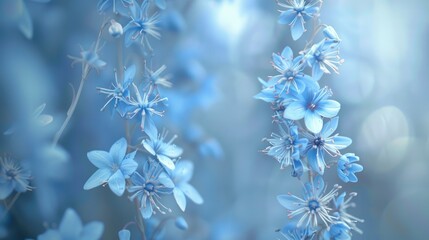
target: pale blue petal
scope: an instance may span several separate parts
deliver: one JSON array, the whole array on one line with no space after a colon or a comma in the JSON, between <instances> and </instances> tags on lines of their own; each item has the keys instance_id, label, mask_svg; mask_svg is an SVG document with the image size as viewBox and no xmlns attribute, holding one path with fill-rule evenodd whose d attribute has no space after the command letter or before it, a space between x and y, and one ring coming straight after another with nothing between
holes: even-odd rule
<instances>
[{"instance_id":1,"label":"pale blue petal","mask_svg":"<svg viewBox=\"0 0 429 240\"><path fill-rule=\"evenodd\" d=\"M286 46L283 50L281 54L282 57L287 60L291 61L293 58L293 53L292 49L288 46Z\"/></svg>"},{"instance_id":2,"label":"pale blue petal","mask_svg":"<svg viewBox=\"0 0 429 240\"><path fill-rule=\"evenodd\" d=\"M62 239L61 234L58 230L47 230L46 232L42 234L37 237L37 240L60 240Z\"/></svg>"},{"instance_id":3,"label":"pale blue petal","mask_svg":"<svg viewBox=\"0 0 429 240\"><path fill-rule=\"evenodd\" d=\"M177 217L175 221L175 223L176 227L182 230L187 230L188 228L188 223L186 221L183 217Z\"/></svg>"},{"instance_id":4,"label":"pale blue petal","mask_svg":"<svg viewBox=\"0 0 429 240\"><path fill-rule=\"evenodd\" d=\"M120 168L125 178L127 178L133 174L136 170L138 166L138 163L132 158L125 158L122 163Z\"/></svg>"},{"instance_id":5,"label":"pale blue petal","mask_svg":"<svg viewBox=\"0 0 429 240\"><path fill-rule=\"evenodd\" d=\"M192 178L193 172L194 167L192 162L190 161L184 160L180 160L176 165L176 167L173 174L173 179L176 184L180 183L184 183L188 182Z\"/></svg>"},{"instance_id":6,"label":"pale blue petal","mask_svg":"<svg viewBox=\"0 0 429 240\"><path fill-rule=\"evenodd\" d=\"M282 57L275 53L273 53L272 56L273 61L275 65L279 68L280 68L281 71L284 71L286 67L284 64Z\"/></svg>"},{"instance_id":7,"label":"pale blue petal","mask_svg":"<svg viewBox=\"0 0 429 240\"><path fill-rule=\"evenodd\" d=\"M363 170L363 166L359 164L351 164L350 169L349 167L349 171L354 172L362 172Z\"/></svg>"},{"instance_id":8,"label":"pale blue petal","mask_svg":"<svg viewBox=\"0 0 429 240\"><path fill-rule=\"evenodd\" d=\"M125 156L126 152L128 146L127 141L125 138L121 138L112 145L109 151L110 155L111 155L114 162L119 165L121 163Z\"/></svg>"},{"instance_id":9,"label":"pale blue petal","mask_svg":"<svg viewBox=\"0 0 429 240\"><path fill-rule=\"evenodd\" d=\"M128 88L128 86L132 83L135 76L136 71L136 67L134 64L132 65L126 69L124 73L124 77L123 88Z\"/></svg>"},{"instance_id":10,"label":"pale blue petal","mask_svg":"<svg viewBox=\"0 0 429 240\"><path fill-rule=\"evenodd\" d=\"M315 110L318 114L324 117L329 118L335 117L338 113L340 109L341 106L340 103L334 100L322 100L317 104L317 108Z\"/></svg>"},{"instance_id":11,"label":"pale blue petal","mask_svg":"<svg viewBox=\"0 0 429 240\"><path fill-rule=\"evenodd\" d=\"M171 179L165 172L162 172L159 176L158 178L159 182L167 188L174 188L175 186L174 182Z\"/></svg>"},{"instance_id":12,"label":"pale blue petal","mask_svg":"<svg viewBox=\"0 0 429 240\"><path fill-rule=\"evenodd\" d=\"M112 192L118 196L122 196L125 190L125 178L121 171L117 170L110 178L109 177L108 184Z\"/></svg>"},{"instance_id":13,"label":"pale blue petal","mask_svg":"<svg viewBox=\"0 0 429 240\"><path fill-rule=\"evenodd\" d=\"M111 155L107 152L103 151L95 150L87 153L87 156L89 160L92 164L98 168L102 169L105 168L111 168L111 166L113 162Z\"/></svg>"},{"instance_id":14,"label":"pale blue petal","mask_svg":"<svg viewBox=\"0 0 429 240\"><path fill-rule=\"evenodd\" d=\"M323 125L323 121L320 115L312 111L309 110L305 112L305 124L308 130L313 133L319 133L322 129Z\"/></svg>"},{"instance_id":15,"label":"pale blue petal","mask_svg":"<svg viewBox=\"0 0 429 240\"><path fill-rule=\"evenodd\" d=\"M297 15L295 11L292 9L290 9L281 13L278 19L278 23L281 24L290 24L294 19Z\"/></svg>"},{"instance_id":16,"label":"pale blue petal","mask_svg":"<svg viewBox=\"0 0 429 240\"><path fill-rule=\"evenodd\" d=\"M291 27L291 32L293 40L297 40L302 36L305 31L304 24L304 20L302 16L298 15L297 15L294 22L293 23Z\"/></svg>"},{"instance_id":17,"label":"pale blue petal","mask_svg":"<svg viewBox=\"0 0 429 240\"><path fill-rule=\"evenodd\" d=\"M305 115L306 111L306 108L302 101L296 101L291 103L286 107L286 108L284 112L284 118L290 119L293 120L298 120L302 119Z\"/></svg>"},{"instance_id":18,"label":"pale blue petal","mask_svg":"<svg viewBox=\"0 0 429 240\"><path fill-rule=\"evenodd\" d=\"M156 153L153 148L149 141L147 140L143 140L142 143L143 147L152 155L156 155Z\"/></svg>"},{"instance_id":19,"label":"pale blue petal","mask_svg":"<svg viewBox=\"0 0 429 240\"><path fill-rule=\"evenodd\" d=\"M65 212L59 227L59 232L60 232L63 239L79 239L79 236L83 228L81 220L78 215L73 209L69 208Z\"/></svg>"},{"instance_id":20,"label":"pale blue petal","mask_svg":"<svg viewBox=\"0 0 429 240\"><path fill-rule=\"evenodd\" d=\"M182 211L185 211L186 207L186 198L184 194L178 187L174 188L173 193L175 199L178 205Z\"/></svg>"},{"instance_id":21,"label":"pale blue petal","mask_svg":"<svg viewBox=\"0 0 429 240\"><path fill-rule=\"evenodd\" d=\"M164 155L157 155L157 158L162 165L171 170L174 170L175 169L175 165L173 161L168 157Z\"/></svg>"},{"instance_id":22,"label":"pale blue petal","mask_svg":"<svg viewBox=\"0 0 429 240\"><path fill-rule=\"evenodd\" d=\"M100 169L95 172L86 182L84 185L84 190L88 190L106 183L112 174L111 170L109 169L103 168L105 169Z\"/></svg>"},{"instance_id":23,"label":"pale blue petal","mask_svg":"<svg viewBox=\"0 0 429 240\"><path fill-rule=\"evenodd\" d=\"M326 139L327 138L331 136L336 130L338 125L339 117L334 117L336 118L333 118L324 125L322 129L320 134L322 138Z\"/></svg>"},{"instance_id":24,"label":"pale blue petal","mask_svg":"<svg viewBox=\"0 0 429 240\"><path fill-rule=\"evenodd\" d=\"M321 65L317 62L316 61L313 65L312 63L312 75L313 79L317 81L320 80L320 79L324 73L321 69L320 66Z\"/></svg>"},{"instance_id":25,"label":"pale blue petal","mask_svg":"<svg viewBox=\"0 0 429 240\"><path fill-rule=\"evenodd\" d=\"M12 192L14 188L12 181L5 181L5 182L0 184L0 200L6 199Z\"/></svg>"},{"instance_id":26,"label":"pale blue petal","mask_svg":"<svg viewBox=\"0 0 429 240\"><path fill-rule=\"evenodd\" d=\"M162 154L167 156L171 158L176 158L180 156L183 152L183 149L173 144L168 144L170 145L166 145L163 149Z\"/></svg>"},{"instance_id":27,"label":"pale blue petal","mask_svg":"<svg viewBox=\"0 0 429 240\"><path fill-rule=\"evenodd\" d=\"M333 139L334 143L330 144L332 145L337 149L341 150L347 147L352 144L352 139L351 139L347 137L339 136L334 136Z\"/></svg>"},{"instance_id":28,"label":"pale blue petal","mask_svg":"<svg viewBox=\"0 0 429 240\"><path fill-rule=\"evenodd\" d=\"M119 240L130 240L131 234L129 230L125 229L122 230L118 232Z\"/></svg>"},{"instance_id":29,"label":"pale blue petal","mask_svg":"<svg viewBox=\"0 0 429 240\"><path fill-rule=\"evenodd\" d=\"M146 207L143 207L142 205L141 212L141 213L144 219L148 219L152 216L153 212L153 209L151 204L149 198L147 198L146 203Z\"/></svg>"},{"instance_id":30,"label":"pale blue petal","mask_svg":"<svg viewBox=\"0 0 429 240\"><path fill-rule=\"evenodd\" d=\"M287 209L292 211L297 209L301 207L300 206L299 202L297 202L298 200L294 197L290 195L278 195L277 198L278 202L284 207Z\"/></svg>"},{"instance_id":31,"label":"pale blue petal","mask_svg":"<svg viewBox=\"0 0 429 240\"><path fill-rule=\"evenodd\" d=\"M204 202L202 197L194 187L189 184L185 183L183 185L182 183L179 187L187 197L193 201L193 202L197 204L201 204Z\"/></svg>"},{"instance_id":32,"label":"pale blue petal","mask_svg":"<svg viewBox=\"0 0 429 240\"><path fill-rule=\"evenodd\" d=\"M312 169L321 175L323 175L325 167L324 160L324 155L322 151L318 151L317 149L311 149L308 153L307 155L309 163Z\"/></svg>"}]
</instances>

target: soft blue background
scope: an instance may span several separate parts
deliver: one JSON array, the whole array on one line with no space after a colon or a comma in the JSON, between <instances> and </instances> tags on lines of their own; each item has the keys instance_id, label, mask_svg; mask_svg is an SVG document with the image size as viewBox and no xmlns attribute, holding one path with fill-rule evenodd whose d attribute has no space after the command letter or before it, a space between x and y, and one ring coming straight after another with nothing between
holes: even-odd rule
<instances>
[{"instance_id":1,"label":"soft blue background","mask_svg":"<svg viewBox=\"0 0 429 240\"><path fill-rule=\"evenodd\" d=\"M321 84L333 87L334 98L342 103L339 132L355 140L349 151L359 154L366 171L359 175L360 183L344 185L344 190L359 192L353 214L366 220L360 225L365 235L354 234L354 239L426 239L429 234L428 147L429 121L427 64L429 24L427 13L429 2L425 0L402 1L398 0L325 0L320 18L324 23L334 26L343 40L341 55L345 60L340 75L324 78ZM269 105L251 98L261 89L256 79L275 73L270 64L271 53L281 51L286 44L296 50L302 48L307 34L297 43L292 41L288 28L277 24L278 9L274 1L262 0L238 0L224 1L198 0L192 1L169 1L168 9L177 9L185 18L187 27L183 32L175 34L167 33L154 46L158 63L168 63L172 57L171 50L180 45L188 46L198 52L199 58L206 71L217 78L217 101L209 107L197 111L192 116L210 135L218 139L224 150L223 160L200 159L192 147L187 147L184 157L192 160L196 166L192 182L204 197L204 205L189 204L185 215L190 225L188 232L183 233L169 226L174 238L195 239L276 239L280 236L273 231L287 223L287 212L276 202L276 195L288 192L299 192L300 184L285 171L279 171L277 162L257 151L267 146L260 140L276 130L272 124ZM43 102L48 104L46 111L54 115L56 128L60 123L71 99L69 83L78 85L80 67L71 68L67 54L77 55L80 43L87 48L94 38L102 18L96 11L95 1L79 0L53 0L48 4L27 3L34 22L34 40L26 40L15 27L3 24L0 33L0 129L6 129L21 110L33 108ZM119 199L104 188L83 192L82 185L95 169L86 158L86 152L93 149L105 149L125 133L121 120L99 112L105 98L94 91L96 86L108 86L109 71L90 76L77 110L61 142L70 155L64 179L58 183L56 192L60 201L58 209L50 219L44 219L38 210L33 196L37 189L20 198L11 213L8 229L19 238L34 237L45 230L43 223L58 223L66 207L75 207L84 221L101 220L106 224L104 239L115 239L116 233L133 215L131 206L125 197ZM9 138L1 136L0 152L10 152ZM330 186L339 181L333 168L328 171L327 182ZM106 46L100 55L113 62L111 47Z\"/></svg>"}]
</instances>

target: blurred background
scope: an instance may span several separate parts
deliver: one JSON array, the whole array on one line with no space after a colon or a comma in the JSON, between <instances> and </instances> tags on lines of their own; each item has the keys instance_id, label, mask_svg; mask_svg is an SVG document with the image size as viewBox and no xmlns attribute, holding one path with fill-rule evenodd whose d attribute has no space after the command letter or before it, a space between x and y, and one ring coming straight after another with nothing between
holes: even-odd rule
<instances>
[{"instance_id":1,"label":"blurred background","mask_svg":"<svg viewBox=\"0 0 429 240\"><path fill-rule=\"evenodd\" d=\"M278 239L282 237L274 231L288 222L286 210L275 200L277 195L289 192L300 193L300 185L287 170L281 171L276 161L260 152L268 143L260 141L278 129L272 123L270 105L252 98L261 89L257 78L273 75L275 71L270 64L272 52L279 52L287 45L296 51L304 47L305 41L292 42L288 26L277 24L278 7L275 1L267 0L167 0L167 9L160 12L162 19L162 40L150 39L154 52L153 63L155 69L166 63L166 73L171 75L174 87L164 92L170 98L166 116L158 121L171 132L180 135L176 143L185 149L183 157L195 163L193 183L205 200L203 205L189 204L184 216L190 225L186 233L171 226L167 228L166 239ZM429 235L429 190L429 163L426 158L429 147L429 104L427 68L424 60L428 53L429 20L427 13L429 2L424 0L361 0L357 1L325 0L321 12L321 22L334 26L342 39L341 56L346 60L340 70L342 74L323 77L321 84L332 87L335 99L341 102L339 133L355 140L348 151L358 154L365 168L357 184L344 184L344 191L360 193L355 199L357 207L349 212L366 220L359 225L365 235L354 234L353 239L427 239ZM54 115L54 122L36 136L0 136L0 153L16 155L38 148L43 149L62 122L73 95L69 83L77 88L80 78L80 65L72 66L68 55L79 56L80 46L87 50L95 40L99 27L105 17L97 12L97 1L77 0L54 0L45 4L29 1L4 0L0 5L1 30L0 35L0 130L4 131L42 103L47 103L44 112ZM76 209L84 223L98 219L106 224L103 239L117 239L117 233L133 216L133 209L126 197L119 198L103 187L84 192L82 186L95 169L86 158L86 152L95 149L108 149L112 143L125 134L122 118L100 111L106 99L96 91L96 87L110 87L116 62L116 41L107 35L101 41L105 43L98 55L108 64L102 71L90 74L75 113L60 142L61 147L54 152L38 151L44 160L34 164L38 170L40 187L22 195L2 223L5 239L34 238L48 227L58 224L65 209L69 207ZM34 28L32 40L27 39L17 26L24 7L28 9ZM327 171L327 184L331 186L339 181L334 168ZM176 211L180 211L171 198L166 203ZM130 55L123 63L129 65L136 56Z\"/></svg>"}]
</instances>

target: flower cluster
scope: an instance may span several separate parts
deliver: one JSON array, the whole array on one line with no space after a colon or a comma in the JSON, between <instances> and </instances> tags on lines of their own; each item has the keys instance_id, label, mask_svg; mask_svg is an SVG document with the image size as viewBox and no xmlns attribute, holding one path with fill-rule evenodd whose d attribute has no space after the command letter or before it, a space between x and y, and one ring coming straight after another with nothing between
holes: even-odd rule
<instances>
[{"instance_id":1,"label":"flower cluster","mask_svg":"<svg viewBox=\"0 0 429 240\"><path fill-rule=\"evenodd\" d=\"M281 170L291 166L292 175L301 181L308 176L308 180L303 185L305 194L301 197L291 194L277 196L279 203L288 210L288 217L298 221L288 225L280 231L286 239L310 239L316 236L321 236L325 239L351 239L351 230L362 233L355 223L363 221L346 212L347 208L355 205L349 202L356 193L351 194L350 199L344 200L345 192L338 196L341 186L335 184L332 190L328 191L323 178L326 168L336 164L338 176L345 183L358 181L356 174L364 169L358 162L360 158L352 153L344 153L340 151L346 148L353 142L350 138L341 136L336 132L339 121L338 114L342 104L332 98L334 94L330 88L320 86L320 80L324 74L339 73L339 67L343 62L339 55L340 38L332 26L320 25L314 27L313 36L304 49L295 58L291 48L286 46L279 55L274 53L272 57L273 68L279 73L266 80L258 79L262 84L262 90L254 97L269 103L273 106L275 123L279 126L279 133L272 133L270 138L265 139L270 144L263 152L279 161ZM293 40L298 40L306 30L305 25L306 21L313 20L317 24L322 0L287 0L278 4L287 10L281 10L278 23L290 25ZM321 34L322 38L319 42L313 43L314 39Z\"/></svg>"}]
</instances>

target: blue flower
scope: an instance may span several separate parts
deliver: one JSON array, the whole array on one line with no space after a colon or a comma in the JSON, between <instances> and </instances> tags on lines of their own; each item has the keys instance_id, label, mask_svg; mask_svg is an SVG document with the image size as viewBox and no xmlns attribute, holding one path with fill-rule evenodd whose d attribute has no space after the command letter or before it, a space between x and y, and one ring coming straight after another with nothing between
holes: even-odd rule
<instances>
[{"instance_id":1,"label":"blue flower","mask_svg":"<svg viewBox=\"0 0 429 240\"><path fill-rule=\"evenodd\" d=\"M29 185L29 180L30 182L31 176L30 171L22 166L15 160L11 158L7 157L0 158L0 200L6 199L10 194L14 191L21 193L32 189Z\"/></svg>"},{"instance_id":2,"label":"blue flower","mask_svg":"<svg viewBox=\"0 0 429 240\"><path fill-rule=\"evenodd\" d=\"M83 66L88 66L89 68L93 68L99 71L102 67L106 66L106 62L105 62L99 58L98 53L99 49L94 47L88 50L85 50L81 47L80 57L69 56L69 58L73 59L74 60L72 64L72 65L76 63L81 62Z\"/></svg>"},{"instance_id":3,"label":"blue flower","mask_svg":"<svg viewBox=\"0 0 429 240\"><path fill-rule=\"evenodd\" d=\"M127 189L130 194L130 201L138 200L140 204L140 211L144 219L150 218L155 210L163 214L167 213L163 210L172 211L163 205L160 201L162 195L171 194L174 187L174 183L159 164L150 160L149 160L144 163L142 174L136 172L130 177L131 183Z\"/></svg>"},{"instance_id":4,"label":"blue flower","mask_svg":"<svg viewBox=\"0 0 429 240\"><path fill-rule=\"evenodd\" d=\"M188 224L184 218L182 217L177 217L175 221L175 226L180 229L183 230L187 230L188 228Z\"/></svg>"},{"instance_id":5,"label":"blue flower","mask_svg":"<svg viewBox=\"0 0 429 240\"><path fill-rule=\"evenodd\" d=\"M127 145L125 138L121 138L111 146L109 152L96 150L87 153L88 158L92 164L99 168L86 182L84 186L85 191L107 183L114 194L121 196L125 190L125 179L128 179L136 170L138 166L137 162L134 159L136 152L132 152L126 155Z\"/></svg>"},{"instance_id":6,"label":"blue flower","mask_svg":"<svg viewBox=\"0 0 429 240\"><path fill-rule=\"evenodd\" d=\"M149 42L146 35L149 35L159 40L161 36L158 30L157 24L159 23L158 14L155 14L150 17L147 16L148 1L143 1L141 6L136 6L136 10L132 12L131 21L126 25L124 29L125 35L125 46L128 47L135 41L139 41L143 46L147 45L150 50L151 48Z\"/></svg>"},{"instance_id":7,"label":"blue flower","mask_svg":"<svg viewBox=\"0 0 429 240\"><path fill-rule=\"evenodd\" d=\"M187 203L185 195L197 204L202 204L203 200L201 196L198 192L193 186L188 183L191 179L193 174L193 169L194 167L192 162L184 160L178 162L174 171L172 171L170 175L175 185L175 187L173 191L174 197L178 205L183 212L186 208L186 203Z\"/></svg>"},{"instance_id":8,"label":"blue flower","mask_svg":"<svg viewBox=\"0 0 429 240\"><path fill-rule=\"evenodd\" d=\"M146 129L146 133L149 138L142 141L142 146L163 165L166 169L173 170L175 169L175 165L173 159L178 157L182 154L183 150L179 147L172 143L177 137L176 135L171 138L170 141L166 142L164 140L167 134L165 132L162 134L158 134L158 131L155 125L152 125Z\"/></svg>"},{"instance_id":9,"label":"blue flower","mask_svg":"<svg viewBox=\"0 0 429 240\"><path fill-rule=\"evenodd\" d=\"M97 6L99 13L105 13L108 9L112 8L113 12L113 13L117 14L118 13L124 16L127 16L131 10L128 8L130 8L134 7L134 3L136 3L132 0L99 0Z\"/></svg>"},{"instance_id":10,"label":"blue flower","mask_svg":"<svg viewBox=\"0 0 429 240\"><path fill-rule=\"evenodd\" d=\"M49 229L44 233L38 236L37 240L51 240L55 239L74 240L97 240L101 238L104 228L103 223L96 221L91 222L83 226L82 222L78 215L74 210L69 208L65 212L58 229Z\"/></svg>"},{"instance_id":11,"label":"blue flower","mask_svg":"<svg viewBox=\"0 0 429 240\"><path fill-rule=\"evenodd\" d=\"M125 99L129 99L130 95L129 86L133 81L135 76L136 70L136 65L132 65L124 71L124 78L122 81L118 81L116 71L115 74L115 83L112 84L113 88L114 89L110 89L98 87L97 90L99 90L101 94L102 93L107 95L108 100L105 105L101 108L101 112L102 111L113 101L114 105L114 109L117 109L118 105L119 102ZM119 110L117 111L121 112L124 110ZM121 105L122 107L125 105Z\"/></svg>"},{"instance_id":12,"label":"blue flower","mask_svg":"<svg viewBox=\"0 0 429 240\"><path fill-rule=\"evenodd\" d=\"M161 77L161 74L165 71L166 67L165 65L162 65L160 68L155 71L151 71L150 69L147 69L148 75L148 79L150 83L154 86L158 86L171 87L172 85L172 83L168 81L168 78L166 77Z\"/></svg>"},{"instance_id":13,"label":"blue flower","mask_svg":"<svg viewBox=\"0 0 429 240\"><path fill-rule=\"evenodd\" d=\"M365 221L352 215L347 212L347 209L351 207L355 207L355 203L351 202L354 197L357 196L357 193L353 192L349 194L349 198L345 199L346 194L344 191L343 193L339 195L335 200L334 198L334 204L337 211L334 214L338 221L344 222L348 226L353 230L361 234L363 233L362 230L357 227L356 223L358 222L362 223Z\"/></svg>"},{"instance_id":14,"label":"blue flower","mask_svg":"<svg viewBox=\"0 0 429 240\"><path fill-rule=\"evenodd\" d=\"M322 175L323 175L326 164L325 159L325 152L334 157L340 156L341 154L339 150L343 149L349 146L352 142L351 138L335 135L331 136L337 129L339 117L335 117L325 124L322 129L320 133L312 135L308 134L309 142L306 149L308 161L312 169Z\"/></svg>"},{"instance_id":15,"label":"blue flower","mask_svg":"<svg viewBox=\"0 0 429 240\"><path fill-rule=\"evenodd\" d=\"M304 138L299 138L298 133L298 126L292 126L288 127L288 132L280 125L280 134L272 133L271 138L265 139L272 145L263 150L263 151L269 155L275 158L280 164L280 168L283 169L288 166L293 164L293 159L299 159L300 151L304 150L308 143L308 139Z\"/></svg>"},{"instance_id":16,"label":"blue flower","mask_svg":"<svg viewBox=\"0 0 429 240\"><path fill-rule=\"evenodd\" d=\"M139 90L137 86L133 83L132 84L136 97L136 98L131 97L128 99L124 99L118 103L118 107L117 109L121 116L130 119L137 118L140 122L140 126L143 131L145 130L145 124L147 123L148 126L154 125L152 118L153 113L154 114L159 116L163 116L163 112L155 109L155 107L158 103L163 102L167 100L167 98L162 98L157 94L153 96L152 92L154 87L150 86L149 92L144 92L143 96L141 95Z\"/></svg>"},{"instance_id":17,"label":"blue flower","mask_svg":"<svg viewBox=\"0 0 429 240\"><path fill-rule=\"evenodd\" d=\"M42 113L46 106L46 103L43 103L43 104L36 108L30 117L30 120L29 124L36 127L43 127L48 125L53 122L53 118L51 115L47 114L42 114ZM5 135L10 135L16 132L20 126L17 126L20 124L15 124L3 133Z\"/></svg>"},{"instance_id":18,"label":"blue flower","mask_svg":"<svg viewBox=\"0 0 429 240\"><path fill-rule=\"evenodd\" d=\"M334 198L341 187L337 185L334 185L334 188L329 192L325 194L324 193L326 189L322 177L319 175L314 178L313 182L305 183L304 188L304 197L302 198L296 196L291 194L283 195L279 195L277 198L280 204L288 210L288 217L293 218L297 216L302 215L300 219L297 224L298 227L305 227L310 226L314 227L318 226L318 221L321 220L328 228L328 224L334 222L334 217L329 214L331 209L328 205Z\"/></svg>"},{"instance_id":19,"label":"blue flower","mask_svg":"<svg viewBox=\"0 0 429 240\"><path fill-rule=\"evenodd\" d=\"M332 44L333 46L338 45L341 41L341 40L339 36L335 30L332 26L327 26L323 29L323 33L326 39L325 38L325 43L328 44Z\"/></svg>"},{"instance_id":20,"label":"blue flower","mask_svg":"<svg viewBox=\"0 0 429 240\"><path fill-rule=\"evenodd\" d=\"M363 171L363 169L362 165L355 163L359 161L359 157L352 153L348 153L342 156L341 156L338 162L337 172L340 179L345 182L354 182L354 183L358 181L358 179L355 174L355 173Z\"/></svg>"},{"instance_id":21,"label":"blue flower","mask_svg":"<svg viewBox=\"0 0 429 240\"><path fill-rule=\"evenodd\" d=\"M305 25L306 21L317 16L319 12L319 5L321 4L321 0L286 0L285 3L278 2L279 6L288 9L284 11L280 11L281 13L278 20L279 24L287 24L291 26L291 32L293 40L299 39L306 30Z\"/></svg>"},{"instance_id":22,"label":"blue flower","mask_svg":"<svg viewBox=\"0 0 429 240\"><path fill-rule=\"evenodd\" d=\"M299 56L294 59L292 50L288 47L285 47L280 55L273 53L273 67L281 74L272 77L268 82L268 86L273 86L277 84L282 84L281 93L286 90L287 95L291 88L300 94L306 87L315 88L320 88L317 82L313 80L310 76L306 75L302 72L305 62L301 56Z\"/></svg>"},{"instance_id":23,"label":"blue flower","mask_svg":"<svg viewBox=\"0 0 429 240\"><path fill-rule=\"evenodd\" d=\"M325 87L317 90L307 88L300 94L293 94L294 96L290 103L286 107L284 113L284 118L292 120L299 120L304 118L305 124L307 128L310 132L316 133L320 132L323 126L323 121L322 117L329 118L335 117L338 113L340 109L340 103L334 100L327 99L332 96L332 92L329 88Z\"/></svg>"},{"instance_id":24,"label":"blue flower","mask_svg":"<svg viewBox=\"0 0 429 240\"><path fill-rule=\"evenodd\" d=\"M309 226L305 227L303 227L297 226L296 222L293 222L288 224L278 231L284 236L285 240L312 240L314 237L316 230Z\"/></svg>"},{"instance_id":25,"label":"blue flower","mask_svg":"<svg viewBox=\"0 0 429 240\"><path fill-rule=\"evenodd\" d=\"M306 54L305 58L309 66L312 67L312 77L316 80L320 79L324 73L329 74L331 73L330 69L338 74L339 72L338 65L343 64L344 60L340 58L339 53L338 43L339 43L337 39L332 40L330 37L335 37L333 33L328 30L325 34L329 38L323 39L320 43L314 44Z\"/></svg>"},{"instance_id":26,"label":"blue flower","mask_svg":"<svg viewBox=\"0 0 429 240\"><path fill-rule=\"evenodd\" d=\"M350 228L345 224L341 222L337 222L339 223L332 224L329 229L326 230L323 235L323 239L326 240L350 240L351 238L350 232Z\"/></svg>"}]
</instances>

